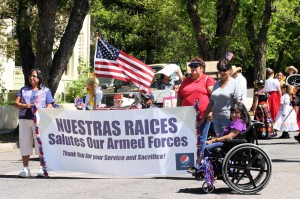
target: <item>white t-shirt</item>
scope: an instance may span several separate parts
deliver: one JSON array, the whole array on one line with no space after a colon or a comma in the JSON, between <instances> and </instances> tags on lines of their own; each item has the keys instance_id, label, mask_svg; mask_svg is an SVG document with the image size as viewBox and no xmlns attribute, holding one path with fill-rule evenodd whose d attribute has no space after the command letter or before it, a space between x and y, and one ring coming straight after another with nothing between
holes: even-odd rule
<instances>
[{"instance_id":1,"label":"white t-shirt","mask_svg":"<svg viewBox=\"0 0 300 199\"><path fill-rule=\"evenodd\" d=\"M245 106L247 99L247 81L245 77L240 73L237 74L239 75L235 78L239 83L241 87L242 97L242 102Z\"/></svg>"},{"instance_id":2,"label":"white t-shirt","mask_svg":"<svg viewBox=\"0 0 300 199\"><path fill-rule=\"evenodd\" d=\"M265 89L263 89L267 92L277 91L277 89L280 85L280 83L278 79L272 78L270 78L266 80L265 83Z\"/></svg>"}]
</instances>

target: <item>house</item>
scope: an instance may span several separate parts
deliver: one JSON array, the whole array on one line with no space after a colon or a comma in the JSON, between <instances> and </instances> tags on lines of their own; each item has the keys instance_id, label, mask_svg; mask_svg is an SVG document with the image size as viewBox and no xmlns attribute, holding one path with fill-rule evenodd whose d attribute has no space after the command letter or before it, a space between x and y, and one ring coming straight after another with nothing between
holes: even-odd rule
<instances>
[{"instance_id":1,"label":"house","mask_svg":"<svg viewBox=\"0 0 300 199\"><path fill-rule=\"evenodd\" d=\"M21 87L24 86L24 78L21 65L17 59L13 59L8 57L6 52L7 48L5 44L13 35L13 31L15 31L15 22L10 19L2 19L1 22L0 31L6 36L0 36L0 88L0 92L8 91L7 98L8 101L14 101L16 94ZM90 15L86 15L82 29L77 39L77 41L74 47L73 52L68 65L62 77L57 90L56 94L58 95L61 93L65 92L68 82L78 79L78 68L80 59L89 64L90 58Z\"/></svg>"}]
</instances>

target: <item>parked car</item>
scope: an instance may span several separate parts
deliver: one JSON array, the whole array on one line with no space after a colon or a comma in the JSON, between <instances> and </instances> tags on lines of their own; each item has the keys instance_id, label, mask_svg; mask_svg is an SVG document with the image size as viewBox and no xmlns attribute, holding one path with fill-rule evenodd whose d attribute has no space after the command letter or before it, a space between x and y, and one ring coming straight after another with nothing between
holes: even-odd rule
<instances>
[{"instance_id":1,"label":"parked car","mask_svg":"<svg viewBox=\"0 0 300 199\"><path fill-rule=\"evenodd\" d=\"M138 88L129 82L126 82L112 78L98 78L99 80L99 85L101 86L103 93L103 98L102 103L106 104L108 106L112 106L113 104L113 97L115 93L120 93L124 95L124 97L135 99L140 99L141 97ZM171 91L164 91L153 88L154 103L158 106L161 106L163 102L163 97L166 96L170 96L175 94L175 92ZM153 64L149 65L155 72L155 77L153 78L159 78L159 74L158 72L160 71L170 64L164 63L162 64ZM171 78L173 82L179 81L179 77L176 72L175 72L171 74Z\"/></svg>"}]
</instances>

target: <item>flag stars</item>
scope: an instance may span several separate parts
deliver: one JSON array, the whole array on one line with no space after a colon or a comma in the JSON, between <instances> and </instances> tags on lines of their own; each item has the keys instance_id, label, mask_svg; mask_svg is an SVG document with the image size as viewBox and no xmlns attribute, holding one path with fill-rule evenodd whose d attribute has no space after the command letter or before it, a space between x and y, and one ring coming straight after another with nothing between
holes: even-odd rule
<instances>
[{"instance_id":1,"label":"flag stars","mask_svg":"<svg viewBox=\"0 0 300 199\"><path fill-rule=\"evenodd\" d=\"M96 58L111 60L117 60L120 51L116 48L110 45L107 45L104 41L100 40L99 39L98 44Z\"/></svg>"}]
</instances>

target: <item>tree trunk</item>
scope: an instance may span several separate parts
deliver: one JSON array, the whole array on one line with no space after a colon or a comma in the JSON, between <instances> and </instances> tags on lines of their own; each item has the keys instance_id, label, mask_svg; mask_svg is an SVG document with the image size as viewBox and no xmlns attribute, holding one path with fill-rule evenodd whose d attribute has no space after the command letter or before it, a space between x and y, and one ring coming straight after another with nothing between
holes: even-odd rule
<instances>
[{"instance_id":1,"label":"tree trunk","mask_svg":"<svg viewBox=\"0 0 300 199\"><path fill-rule=\"evenodd\" d=\"M253 52L254 56L253 65L254 63L254 76L255 74L254 80L258 80L261 79L265 80L266 78L266 59L267 37L267 33L269 29L269 26L272 14L272 0L265 0L265 4L261 26L257 32L257 34L255 30L253 20L253 16L258 13L256 13L252 10L249 10L245 13L247 13L246 18L247 19L246 26L246 31L248 39L248 41ZM255 88L254 91L255 93Z\"/></svg>"},{"instance_id":2,"label":"tree trunk","mask_svg":"<svg viewBox=\"0 0 300 199\"><path fill-rule=\"evenodd\" d=\"M267 33L269 29L269 26L272 14L272 0L266 0L263 15L262 22L261 26L257 32L257 34L255 30L253 21L253 17L255 13L253 11L249 10L247 12L248 15L246 16L247 20L246 27L246 31L249 43L254 55L254 61L253 59L254 67L255 80L264 79L265 81L266 75L266 59L267 37Z\"/></svg>"},{"instance_id":3,"label":"tree trunk","mask_svg":"<svg viewBox=\"0 0 300 199\"><path fill-rule=\"evenodd\" d=\"M44 84L50 88L53 96L55 95L65 67L66 67L72 54L76 41L82 27L85 18L90 8L91 0L74 0L71 14L67 26L61 39L59 47L52 60L53 47L55 34L55 19L57 12L58 5L60 1L58 0L45 1L41 0L32 1L33 4L38 6L39 16L39 22L37 31L36 50L36 56L34 55L32 45L32 34L28 24L31 14L29 11L30 5L30 0L19 0L18 16L17 23L17 32L21 56L22 66L25 78L25 83L28 84L28 75L33 66L40 68L43 74Z\"/></svg>"},{"instance_id":4,"label":"tree trunk","mask_svg":"<svg viewBox=\"0 0 300 199\"><path fill-rule=\"evenodd\" d=\"M22 65L23 73L24 75L25 85L29 85L29 78L28 80L29 71L33 68L35 61L35 56L33 52L32 43L32 38L31 31L29 25L31 13L30 0L25 1L23 0L19 0L18 3L19 3L17 20L16 29L17 34L18 38L19 48Z\"/></svg>"},{"instance_id":5,"label":"tree trunk","mask_svg":"<svg viewBox=\"0 0 300 199\"><path fill-rule=\"evenodd\" d=\"M36 54L35 67L40 68L40 69L43 73L43 84L47 85L48 87L49 71L52 65L52 56L54 40L55 32L55 18L57 11L59 0L43 1L45 0L38 0L37 2L39 18L39 22L37 31L36 50Z\"/></svg>"},{"instance_id":6,"label":"tree trunk","mask_svg":"<svg viewBox=\"0 0 300 199\"><path fill-rule=\"evenodd\" d=\"M228 48L230 41L230 37L233 24L235 19L238 14L239 10L239 0L218 0L216 5L217 15L217 26L215 35L214 48L212 46L209 41L208 37L203 33L203 26L198 10L199 0L187 0L187 11L191 20L193 28L195 33L198 50L199 55L206 61L213 60L217 60L225 58Z\"/></svg>"},{"instance_id":7,"label":"tree trunk","mask_svg":"<svg viewBox=\"0 0 300 199\"><path fill-rule=\"evenodd\" d=\"M273 68L277 71L281 71L282 69L283 62L285 49L286 48L283 47L279 48L278 53L278 57L275 68Z\"/></svg>"},{"instance_id":8,"label":"tree trunk","mask_svg":"<svg viewBox=\"0 0 300 199\"><path fill-rule=\"evenodd\" d=\"M72 54L76 41L81 30L83 25L84 20L89 11L91 2L90 0L75 0L70 17L69 21L64 34L60 42L60 46L54 56L52 66L49 73L51 78L48 81L49 88L51 89L53 95L55 94L62 76L65 68L67 65Z\"/></svg>"},{"instance_id":9,"label":"tree trunk","mask_svg":"<svg viewBox=\"0 0 300 199\"><path fill-rule=\"evenodd\" d=\"M203 58L203 60L211 60L212 58L212 56L209 49L209 43L208 39L202 31L203 28L200 16L199 17L198 8L199 0L188 0L187 3L187 11L191 20L193 28L195 33L199 56Z\"/></svg>"},{"instance_id":10,"label":"tree trunk","mask_svg":"<svg viewBox=\"0 0 300 199\"><path fill-rule=\"evenodd\" d=\"M230 37L233 24L239 12L239 0L218 0L217 3L216 7L217 13L217 25L215 37L216 38L215 40L217 48L215 48L214 56L216 60L222 59L226 57L226 51L230 50L228 49L230 42Z\"/></svg>"}]
</instances>

